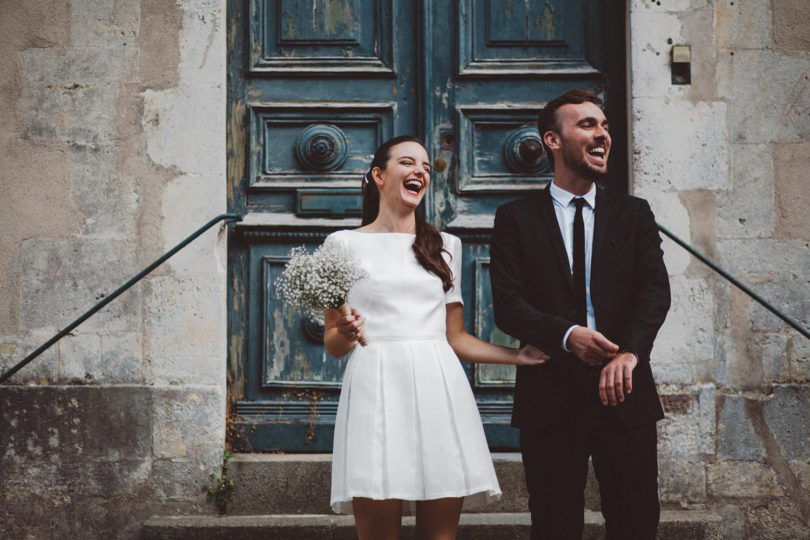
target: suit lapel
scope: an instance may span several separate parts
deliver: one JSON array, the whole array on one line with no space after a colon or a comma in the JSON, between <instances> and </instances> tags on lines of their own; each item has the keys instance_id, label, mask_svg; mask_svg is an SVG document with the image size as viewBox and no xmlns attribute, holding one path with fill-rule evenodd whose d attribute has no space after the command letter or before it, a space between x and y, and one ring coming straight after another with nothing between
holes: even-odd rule
<instances>
[{"instance_id":1,"label":"suit lapel","mask_svg":"<svg viewBox=\"0 0 810 540\"><path fill-rule=\"evenodd\" d=\"M539 193L540 212L545 226L545 232L549 237L560 274L564 276L564 280L571 294L574 294L574 287L568 258L554 208L554 204L548 188Z\"/></svg>"},{"instance_id":2,"label":"suit lapel","mask_svg":"<svg viewBox=\"0 0 810 540\"><path fill-rule=\"evenodd\" d=\"M601 266L603 260L605 243L609 224L610 208L610 197L601 189L597 188L594 221L594 231L592 252L590 282L591 298L593 299L600 286L603 273Z\"/></svg>"}]
</instances>

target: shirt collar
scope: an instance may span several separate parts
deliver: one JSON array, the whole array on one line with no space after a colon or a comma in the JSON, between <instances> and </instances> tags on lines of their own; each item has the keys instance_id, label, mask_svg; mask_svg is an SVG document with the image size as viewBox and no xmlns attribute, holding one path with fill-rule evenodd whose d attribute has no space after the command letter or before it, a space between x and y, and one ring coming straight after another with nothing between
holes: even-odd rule
<instances>
[{"instance_id":1,"label":"shirt collar","mask_svg":"<svg viewBox=\"0 0 810 540\"><path fill-rule=\"evenodd\" d=\"M559 204L566 208L571 203L572 199L576 198L577 196L563 189L553 182L550 184L550 193L553 199ZM596 186L594 182L591 188L586 194L582 196L590 207L590 208L595 209L596 191Z\"/></svg>"}]
</instances>

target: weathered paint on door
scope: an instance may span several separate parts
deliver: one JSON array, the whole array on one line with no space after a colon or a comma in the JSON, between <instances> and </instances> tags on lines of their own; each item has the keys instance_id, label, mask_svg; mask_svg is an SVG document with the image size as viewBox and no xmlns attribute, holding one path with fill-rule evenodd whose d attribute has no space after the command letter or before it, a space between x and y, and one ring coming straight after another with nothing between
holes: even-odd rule
<instances>
[{"instance_id":1,"label":"weathered paint on door","mask_svg":"<svg viewBox=\"0 0 810 540\"><path fill-rule=\"evenodd\" d=\"M332 427L345 359L333 359L323 350L321 323L279 305L273 287L292 246L306 245L314 249L330 231L358 225L360 179L377 144L392 136L408 133L423 137L433 158L434 174L423 212L434 224L463 238L463 291L468 329L484 339L501 344L513 343L492 324L488 245L495 207L550 182L550 171L533 122L546 101L570 87L589 87L604 97L614 132L611 188L625 190L626 162L624 140L624 4L599 0L424 0L420 2L385 0L231 0L229 6L229 71L228 182L230 210L247 216L232 234L229 250L229 345L230 438L237 448L290 451L330 451ZM518 439L509 424L513 367L466 365L492 448L515 448Z\"/></svg>"}]
</instances>

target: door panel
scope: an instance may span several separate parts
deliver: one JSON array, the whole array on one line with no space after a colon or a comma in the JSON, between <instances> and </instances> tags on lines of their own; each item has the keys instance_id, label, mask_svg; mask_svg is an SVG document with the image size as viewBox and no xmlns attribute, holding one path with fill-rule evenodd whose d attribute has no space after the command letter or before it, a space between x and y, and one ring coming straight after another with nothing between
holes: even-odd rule
<instances>
[{"instance_id":1,"label":"door panel","mask_svg":"<svg viewBox=\"0 0 810 540\"><path fill-rule=\"evenodd\" d=\"M587 50L588 43L599 43L598 29L599 15L594 2L583 0L461 0L458 4L459 30L458 34L459 60L459 76L475 78L484 77L559 75L572 76L599 75L600 71L595 65L594 56L598 49Z\"/></svg>"},{"instance_id":2,"label":"door panel","mask_svg":"<svg viewBox=\"0 0 810 540\"><path fill-rule=\"evenodd\" d=\"M511 346L517 345L494 326L489 278L489 242L494 212L501 203L545 186L552 177L534 122L547 100L572 87L590 88L602 96L615 131L611 167L615 174L614 188L624 189L626 160L623 143L624 89L624 10L608 9L601 0L425 0L418 2L387 0L229 0L228 194L230 210L246 215L229 241L229 389L231 405L229 437L237 449L329 452L339 389L346 358L332 359L322 345L322 324L278 303L273 284L294 246L317 247L329 232L359 224L361 177L376 146L393 135L414 134L424 139L434 165L432 180L422 211L433 224L463 238L462 280L465 318L469 331L490 342ZM464 364L477 399L491 448L515 449L518 434L509 426L514 367Z\"/></svg>"},{"instance_id":3,"label":"door panel","mask_svg":"<svg viewBox=\"0 0 810 540\"><path fill-rule=\"evenodd\" d=\"M254 0L250 2L251 18L250 32L251 54L251 73L295 74L332 73L337 75L378 73L393 74L393 44L391 0Z\"/></svg>"},{"instance_id":4,"label":"door panel","mask_svg":"<svg viewBox=\"0 0 810 540\"><path fill-rule=\"evenodd\" d=\"M345 187L357 189L359 173L367 168L369 162L368 155L393 132L395 102L340 102L306 103L274 101L251 105L251 142L254 149L251 156L250 188L252 192L322 187Z\"/></svg>"}]
</instances>

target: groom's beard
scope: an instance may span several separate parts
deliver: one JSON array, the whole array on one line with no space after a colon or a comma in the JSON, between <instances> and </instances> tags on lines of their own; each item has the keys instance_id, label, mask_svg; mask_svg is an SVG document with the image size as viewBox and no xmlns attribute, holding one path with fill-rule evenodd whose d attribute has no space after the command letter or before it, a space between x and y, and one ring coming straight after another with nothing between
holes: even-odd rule
<instances>
[{"instance_id":1,"label":"groom's beard","mask_svg":"<svg viewBox=\"0 0 810 540\"><path fill-rule=\"evenodd\" d=\"M603 170L598 169L593 167L581 153L564 139L561 139L562 158L564 163L567 168L575 173L582 178L591 182L595 182L604 178L607 173L607 167Z\"/></svg>"}]
</instances>

